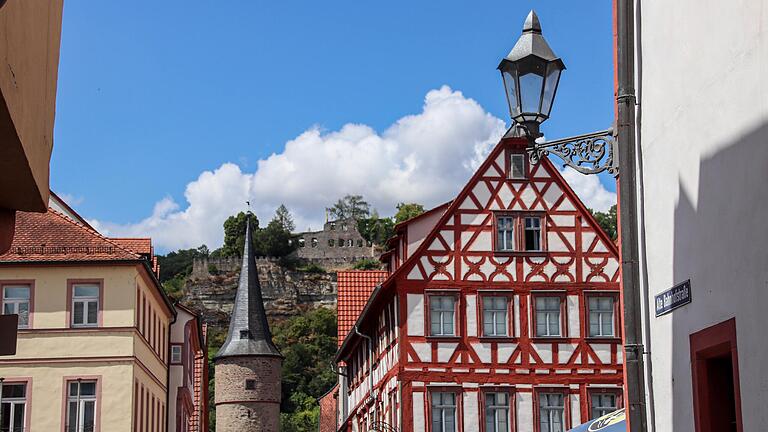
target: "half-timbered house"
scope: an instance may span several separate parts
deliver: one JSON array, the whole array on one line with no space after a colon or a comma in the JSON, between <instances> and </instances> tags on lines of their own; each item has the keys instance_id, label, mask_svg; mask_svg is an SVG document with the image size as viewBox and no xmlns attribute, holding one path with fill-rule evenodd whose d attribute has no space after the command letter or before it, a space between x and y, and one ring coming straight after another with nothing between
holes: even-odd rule
<instances>
[{"instance_id":1,"label":"half-timbered house","mask_svg":"<svg viewBox=\"0 0 768 432\"><path fill-rule=\"evenodd\" d=\"M621 406L622 364L618 250L548 158L531 166L525 153L527 139L509 135L500 141L454 200L397 226L391 250L383 256L390 275L375 289L341 344L336 359L341 366L339 430L361 431L382 430L425 432L474 431L558 432Z\"/></svg>"}]
</instances>

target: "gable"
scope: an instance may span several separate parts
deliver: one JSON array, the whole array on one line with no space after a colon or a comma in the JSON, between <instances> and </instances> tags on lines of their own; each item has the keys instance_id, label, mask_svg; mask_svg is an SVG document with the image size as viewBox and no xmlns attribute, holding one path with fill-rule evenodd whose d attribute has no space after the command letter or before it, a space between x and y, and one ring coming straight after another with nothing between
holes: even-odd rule
<instances>
[{"instance_id":1,"label":"gable","mask_svg":"<svg viewBox=\"0 0 768 432\"><path fill-rule=\"evenodd\" d=\"M528 168L528 177L523 180L507 179L509 154L514 151L524 151L525 140L514 139L502 139L454 201L402 270L406 280L522 283L527 282L562 283L617 283L619 276L618 251L552 163L546 158ZM495 253L496 219L499 215L523 217L527 214L540 216L542 221L542 242L546 253Z\"/></svg>"}]
</instances>

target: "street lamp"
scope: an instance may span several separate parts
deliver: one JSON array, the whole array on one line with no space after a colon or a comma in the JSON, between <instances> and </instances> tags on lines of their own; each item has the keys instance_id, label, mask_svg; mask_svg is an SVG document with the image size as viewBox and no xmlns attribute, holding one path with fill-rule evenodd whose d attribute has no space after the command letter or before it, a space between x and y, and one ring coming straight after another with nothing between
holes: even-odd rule
<instances>
[{"instance_id":1,"label":"street lamp","mask_svg":"<svg viewBox=\"0 0 768 432\"><path fill-rule=\"evenodd\" d=\"M501 73L507 97L511 117L514 121L523 126L534 139L539 137L539 125L549 117L561 73L565 68L563 61L556 56L542 35L540 20L532 10L527 17L524 25L522 34L508 55L500 61L498 69Z\"/></svg>"},{"instance_id":2,"label":"street lamp","mask_svg":"<svg viewBox=\"0 0 768 432\"><path fill-rule=\"evenodd\" d=\"M508 55L502 59L498 67L503 81L511 118L529 139L528 153L532 164L538 163L540 158L552 154L560 157L565 164L584 174L594 174L605 171L618 176L618 160L614 157L615 143L612 129L541 143L535 141L542 136L539 130L540 124L549 118L561 74L566 65L553 51L542 35L541 25L537 14L532 10L525 20L522 34Z\"/></svg>"}]
</instances>

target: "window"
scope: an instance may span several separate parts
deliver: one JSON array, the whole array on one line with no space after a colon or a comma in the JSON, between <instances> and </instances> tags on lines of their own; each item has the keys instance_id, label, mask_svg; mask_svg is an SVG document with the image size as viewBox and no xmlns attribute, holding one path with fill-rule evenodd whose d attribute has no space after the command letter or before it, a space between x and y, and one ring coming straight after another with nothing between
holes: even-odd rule
<instances>
[{"instance_id":1,"label":"window","mask_svg":"<svg viewBox=\"0 0 768 432\"><path fill-rule=\"evenodd\" d=\"M559 393L540 393L539 400L540 432L564 432L564 395Z\"/></svg>"},{"instance_id":2,"label":"window","mask_svg":"<svg viewBox=\"0 0 768 432\"><path fill-rule=\"evenodd\" d=\"M358 239L357 242L357 247L362 247L363 245L363 241L362 239Z\"/></svg>"},{"instance_id":3,"label":"window","mask_svg":"<svg viewBox=\"0 0 768 432\"><path fill-rule=\"evenodd\" d=\"M430 296L429 300L431 327L431 335L440 336L451 336L455 335L454 329L455 317L455 304L456 300L454 296Z\"/></svg>"},{"instance_id":4,"label":"window","mask_svg":"<svg viewBox=\"0 0 768 432\"><path fill-rule=\"evenodd\" d=\"M180 345L172 345L171 348L171 363L174 364L180 364L182 360L182 346Z\"/></svg>"},{"instance_id":5,"label":"window","mask_svg":"<svg viewBox=\"0 0 768 432\"><path fill-rule=\"evenodd\" d=\"M335 222L331 222L329 225L329 229L331 230L335 230L336 229L336 225Z\"/></svg>"},{"instance_id":6,"label":"window","mask_svg":"<svg viewBox=\"0 0 768 432\"><path fill-rule=\"evenodd\" d=\"M347 223L346 225L345 223L341 225L342 229L342 231L348 231L348 228Z\"/></svg>"},{"instance_id":7,"label":"window","mask_svg":"<svg viewBox=\"0 0 768 432\"><path fill-rule=\"evenodd\" d=\"M348 239L347 242L347 246L349 247L353 247L354 245L354 240L352 239Z\"/></svg>"},{"instance_id":8,"label":"window","mask_svg":"<svg viewBox=\"0 0 768 432\"><path fill-rule=\"evenodd\" d=\"M509 177L512 179L526 179L525 160L525 154L511 154L510 159L510 173Z\"/></svg>"},{"instance_id":9,"label":"window","mask_svg":"<svg viewBox=\"0 0 768 432\"><path fill-rule=\"evenodd\" d=\"M311 247L316 248L318 244L318 239L315 237L314 236L311 240Z\"/></svg>"},{"instance_id":10,"label":"window","mask_svg":"<svg viewBox=\"0 0 768 432\"><path fill-rule=\"evenodd\" d=\"M605 296L593 296L588 297L589 319L589 337L611 337L615 336L614 323L615 323L614 314L614 298Z\"/></svg>"},{"instance_id":11,"label":"window","mask_svg":"<svg viewBox=\"0 0 768 432\"><path fill-rule=\"evenodd\" d=\"M432 432L456 432L456 397L455 393L447 392L433 392L431 395L431 404Z\"/></svg>"},{"instance_id":12,"label":"window","mask_svg":"<svg viewBox=\"0 0 768 432\"><path fill-rule=\"evenodd\" d=\"M249 329L244 329L246 330L240 330L240 339L251 339L251 333Z\"/></svg>"},{"instance_id":13,"label":"window","mask_svg":"<svg viewBox=\"0 0 768 432\"><path fill-rule=\"evenodd\" d=\"M69 382L66 425L66 432L93 432L95 429L96 405L96 381L79 381Z\"/></svg>"},{"instance_id":14,"label":"window","mask_svg":"<svg viewBox=\"0 0 768 432\"><path fill-rule=\"evenodd\" d=\"M256 390L256 380L254 379L246 379L245 382L245 390Z\"/></svg>"},{"instance_id":15,"label":"window","mask_svg":"<svg viewBox=\"0 0 768 432\"><path fill-rule=\"evenodd\" d=\"M329 247L334 247L335 243L335 240L333 239L329 239L328 242Z\"/></svg>"},{"instance_id":16,"label":"window","mask_svg":"<svg viewBox=\"0 0 768 432\"><path fill-rule=\"evenodd\" d=\"M499 296L487 296L483 298L483 336L508 336L508 298Z\"/></svg>"},{"instance_id":17,"label":"window","mask_svg":"<svg viewBox=\"0 0 768 432\"><path fill-rule=\"evenodd\" d=\"M299 238L298 241L298 247L302 248L305 247L305 239L303 238Z\"/></svg>"},{"instance_id":18,"label":"window","mask_svg":"<svg viewBox=\"0 0 768 432\"><path fill-rule=\"evenodd\" d=\"M31 286L21 285L7 285L2 287L3 314L18 314L18 328L29 328L30 297Z\"/></svg>"},{"instance_id":19,"label":"window","mask_svg":"<svg viewBox=\"0 0 768 432\"><path fill-rule=\"evenodd\" d=\"M7 432L23 432L25 426L26 404L26 383L8 383L2 385L2 406L0 416L0 431Z\"/></svg>"},{"instance_id":20,"label":"window","mask_svg":"<svg viewBox=\"0 0 768 432\"><path fill-rule=\"evenodd\" d=\"M561 330L562 326L561 321L561 298L556 296L537 296L535 299L535 312L536 336L541 337L558 337L562 335Z\"/></svg>"},{"instance_id":21,"label":"window","mask_svg":"<svg viewBox=\"0 0 768 432\"><path fill-rule=\"evenodd\" d=\"M344 246L344 240L341 238L339 238L337 243L339 248Z\"/></svg>"},{"instance_id":22,"label":"window","mask_svg":"<svg viewBox=\"0 0 768 432\"><path fill-rule=\"evenodd\" d=\"M598 418L615 411L618 409L617 400L617 395L614 393L591 393L591 419Z\"/></svg>"},{"instance_id":23,"label":"window","mask_svg":"<svg viewBox=\"0 0 768 432\"><path fill-rule=\"evenodd\" d=\"M505 216L501 216L497 218L497 242L496 249L500 251L515 251L514 225L515 217Z\"/></svg>"},{"instance_id":24,"label":"window","mask_svg":"<svg viewBox=\"0 0 768 432\"><path fill-rule=\"evenodd\" d=\"M524 220L525 225L524 229L525 239L525 251L541 251L541 217L525 217Z\"/></svg>"},{"instance_id":25,"label":"window","mask_svg":"<svg viewBox=\"0 0 768 432\"><path fill-rule=\"evenodd\" d=\"M509 395L504 392L485 393L485 423L486 427L485 432L509 432Z\"/></svg>"},{"instance_id":26,"label":"window","mask_svg":"<svg viewBox=\"0 0 768 432\"><path fill-rule=\"evenodd\" d=\"M73 285L72 310L72 326L96 326L98 322L99 294L100 289L98 285L92 284L85 285Z\"/></svg>"}]
</instances>

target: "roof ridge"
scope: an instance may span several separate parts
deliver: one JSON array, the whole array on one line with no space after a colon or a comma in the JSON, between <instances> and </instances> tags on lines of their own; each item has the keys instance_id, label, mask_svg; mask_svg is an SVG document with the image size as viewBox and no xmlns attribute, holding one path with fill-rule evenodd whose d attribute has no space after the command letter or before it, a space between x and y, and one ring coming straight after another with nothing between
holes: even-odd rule
<instances>
[{"instance_id":1,"label":"roof ridge","mask_svg":"<svg viewBox=\"0 0 768 432\"><path fill-rule=\"evenodd\" d=\"M100 239L105 241L110 244L127 253L136 257L136 259L140 259L142 257L140 255L134 252L127 249L113 241L110 238L106 237L94 229L83 225L79 224L67 216L49 207L49 212L70 224L74 226L74 227L87 233L95 236Z\"/></svg>"}]
</instances>

